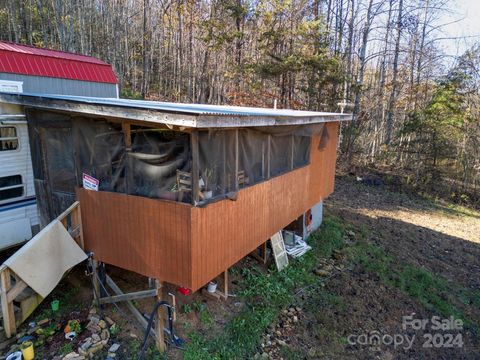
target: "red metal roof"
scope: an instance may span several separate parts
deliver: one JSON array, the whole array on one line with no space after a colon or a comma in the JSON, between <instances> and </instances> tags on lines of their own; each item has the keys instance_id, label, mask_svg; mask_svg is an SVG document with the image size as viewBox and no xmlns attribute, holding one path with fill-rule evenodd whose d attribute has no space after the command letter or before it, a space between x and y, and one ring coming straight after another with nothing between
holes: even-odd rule
<instances>
[{"instance_id":1,"label":"red metal roof","mask_svg":"<svg viewBox=\"0 0 480 360\"><path fill-rule=\"evenodd\" d=\"M40 48L8 42L0 41L0 73L11 73L35 76L41 76L86 81L117 84L117 79L110 65L98 59L88 56L54 50Z\"/></svg>"}]
</instances>

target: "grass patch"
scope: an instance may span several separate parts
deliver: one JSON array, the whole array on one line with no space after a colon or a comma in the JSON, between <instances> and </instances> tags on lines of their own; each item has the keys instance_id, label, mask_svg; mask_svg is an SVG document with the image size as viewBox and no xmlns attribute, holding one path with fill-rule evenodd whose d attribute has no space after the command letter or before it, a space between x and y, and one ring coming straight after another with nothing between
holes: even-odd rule
<instances>
[{"instance_id":1,"label":"grass patch","mask_svg":"<svg viewBox=\"0 0 480 360\"><path fill-rule=\"evenodd\" d=\"M313 249L299 259L291 260L289 266L280 273L272 268L266 271L256 266L231 270L242 275L241 289L238 294L246 304L240 313L228 323L221 332L202 333L196 332L190 334L183 359L240 359L251 358L258 348L260 341L268 326L275 322L281 310L295 301L295 293L299 288L315 296L315 302L322 311L334 308L346 311L347 305L342 297L329 293L319 285L318 277L312 272L317 266L319 258L330 258L336 249L340 249L347 254L349 261L355 263L366 271L377 274L381 281L400 289L429 309L433 310L446 317L452 315L465 321L465 315L455 305L456 298L452 295L452 284L422 268L400 264L381 247L367 242L368 228L354 229L337 218L330 216L325 218L321 228L310 237L309 241ZM456 292L464 302L478 306L480 299L480 291L474 293L470 291ZM325 333L320 329L318 335L341 345L346 341L338 334ZM351 246L345 246L344 239L353 229L358 243ZM294 353L285 348L284 358L296 358ZM192 304L192 309L201 312L197 304ZM202 323L210 323L210 319L203 319Z\"/></svg>"},{"instance_id":2,"label":"grass patch","mask_svg":"<svg viewBox=\"0 0 480 360\"><path fill-rule=\"evenodd\" d=\"M59 348L58 352L63 356L68 354L72 352L73 351L73 347L71 343L65 343Z\"/></svg>"},{"instance_id":3,"label":"grass patch","mask_svg":"<svg viewBox=\"0 0 480 360\"><path fill-rule=\"evenodd\" d=\"M240 359L249 358L258 346L262 336L270 324L274 323L281 309L293 302L295 289L311 285L318 281L318 277L312 274L320 257L330 257L334 250L343 246L344 226L338 219L330 217L325 219L321 229L310 237L310 242L313 246L313 250L307 253L299 259L291 261L289 266L280 273L275 269L271 269L266 273L257 267L240 269L243 278L241 286L243 290L238 293L245 301L246 305L239 315L229 322L222 333L214 338L208 338L205 334L194 333L190 335L190 341L183 356L186 360L193 359Z\"/></svg>"},{"instance_id":4,"label":"grass patch","mask_svg":"<svg viewBox=\"0 0 480 360\"><path fill-rule=\"evenodd\" d=\"M212 315L210 311L206 308L201 308L203 309L199 312L199 316L200 322L204 325L209 326L213 324L214 320Z\"/></svg>"},{"instance_id":5,"label":"grass patch","mask_svg":"<svg viewBox=\"0 0 480 360\"><path fill-rule=\"evenodd\" d=\"M457 317L461 315L453 305L449 303L445 296L447 289L446 281L442 278L434 275L424 269L407 265L401 271L396 285L403 290L413 298L417 299L422 305L431 310L435 310L445 316L453 315Z\"/></svg>"},{"instance_id":6,"label":"grass patch","mask_svg":"<svg viewBox=\"0 0 480 360\"><path fill-rule=\"evenodd\" d=\"M297 349L294 349L288 346L285 346L281 348L281 353L284 359L291 360L302 360L306 358L306 354L300 353L299 352Z\"/></svg>"},{"instance_id":7,"label":"grass patch","mask_svg":"<svg viewBox=\"0 0 480 360\"><path fill-rule=\"evenodd\" d=\"M462 320L467 324L471 323L466 317L463 312L455 303L459 301L465 304L480 302L471 291L464 289L459 289L448 282L445 278L433 274L426 269L410 265L402 265L392 257L386 253L384 249L379 246L371 244L361 243L347 249L350 260L359 265L366 271L376 274L385 283L391 286L398 288L416 300L426 308L436 312L444 317L453 316Z\"/></svg>"}]
</instances>

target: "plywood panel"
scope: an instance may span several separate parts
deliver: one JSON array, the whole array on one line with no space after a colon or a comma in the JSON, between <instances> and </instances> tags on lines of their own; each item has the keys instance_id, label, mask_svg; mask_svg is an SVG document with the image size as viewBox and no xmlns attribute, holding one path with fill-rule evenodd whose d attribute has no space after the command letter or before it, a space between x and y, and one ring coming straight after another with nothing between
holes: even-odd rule
<instances>
[{"instance_id":1,"label":"plywood panel","mask_svg":"<svg viewBox=\"0 0 480 360\"><path fill-rule=\"evenodd\" d=\"M226 200L211 204L203 208L192 208L192 288L197 289L234 264L269 238L275 233L286 226L333 191L335 170L338 123L328 123L326 127L328 132L328 141L325 148L320 148L320 137L312 138L311 155L311 161L309 165L262 183L241 190L236 201Z\"/></svg>"},{"instance_id":2,"label":"plywood panel","mask_svg":"<svg viewBox=\"0 0 480 360\"><path fill-rule=\"evenodd\" d=\"M164 281L188 287L191 281L190 206L185 204L107 192L98 192L81 189L77 189L77 196L81 204L85 246L87 251L93 251L95 259Z\"/></svg>"}]
</instances>

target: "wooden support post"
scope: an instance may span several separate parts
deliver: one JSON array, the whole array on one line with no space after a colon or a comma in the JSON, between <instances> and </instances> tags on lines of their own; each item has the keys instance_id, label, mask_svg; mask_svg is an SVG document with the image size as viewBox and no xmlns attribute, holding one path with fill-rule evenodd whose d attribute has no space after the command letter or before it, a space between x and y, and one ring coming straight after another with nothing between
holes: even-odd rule
<instances>
[{"instance_id":1,"label":"wooden support post","mask_svg":"<svg viewBox=\"0 0 480 360\"><path fill-rule=\"evenodd\" d=\"M157 349L162 353L166 350L164 335L165 318L166 320L165 314L165 310L163 306L158 309L157 314L157 318L155 323L156 341ZM157 302L163 300L163 292L164 294L163 284L158 280L156 280L156 287L157 291L156 300Z\"/></svg>"},{"instance_id":2,"label":"wooden support post","mask_svg":"<svg viewBox=\"0 0 480 360\"><path fill-rule=\"evenodd\" d=\"M266 147L265 142L262 142L262 179L265 179L266 177L266 153L265 149Z\"/></svg>"},{"instance_id":3,"label":"wooden support post","mask_svg":"<svg viewBox=\"0 0 480 360\"><path fill-rule=\"evenodd\" d=\"M235 190L238 191L239 189L239 183L238 179L239 171L239 130L237 129L235 129L235 167L234 171L235 173L234 177L235 181Z\"/></svg>"},{"instance_id":4,"label":"wooden support post","mask_svg":"<svg viewBox=\"0 0 480 360\"><path fill-rule=\"evenodd\" d=\"M196 205L199 201L199 195L200 191L199 186L199 179L200 175L199 164L199 149L198 134L198 130L194 130L191 134L191 140L192 162L192 197L193 205Z\"/></svg>"},{"instance_id":5,"label":"wooden support post","mask_svg":"<svg viewBox=\"0 0 480 360\"><path fill-rule=\"evenodd\" d=\"M132 145L131 138L131 127L130 123L128 123L122 122L122 128L124 135L124 140L126 149L130 150Z\"/></svg>"},{"instance_id":6,"label":"wooden support post","mask_svg":"<svg viewBox=\"0 0 480 360\"><path fill-rule=\"evenodd\" d=\"M97 306L101 305L100 304L101 293L100 292L100 284L98 271L98 267L99 265L97 260L92 260L93 282L94 296L94 302L95 300Z\"/></svg>"},{"instance_id":7,"label":"wooden support post","mask_svg":"<svg viewBox=\"0 0 480 360\"><path fill-rule=\"evenodd\" d=\"M81 212L80 205L78 205L74 210L72 213L72 228L74 231L78 228L78 235L74 237L75 240L80 247L84 250L84 245L83 232L82 225Z\"/></svg>"},{"instance_id":8,"label":"wooden support post","mask_svg":"<svg viewBox=\"0 0 480 360\"><path fill-rule=\"evenodd\" d=\"M228 298L228 281L229 283L228 276L228 270L229 270L228 268L224 271L223 276L223 291L225 299Z\"/></svg>"},{"instance_id":9,"label":"wooden support post","mask_svg":"<svg viewBox=\"0 0 480 360\"><path fill-rule=\"evenodd\" d=\"M262 259L264 266L267 262L267 242L265 242L261 245L260 249L261 248Z\"/></svg>"},{"instance_id":10,"label":"wooden support post","mask_svg":"<svg viewBox=\"0 0 480 360\"><path fill-rule=\"evenodd\" d=\"M223 162L222 160L223 165L222 166L223 170L222 175L220 180L221 184L221 187L224 189L228 188L229 185L227 179L227 147L228 131L223 131L221 132L223 135L222 139L223 151Z\"/></svg>"},{"instance_id":11,"label":"wooden support post","mask_svg":"<svg viewBox=\"0 0 480 360\"><path fill-rule=\"evenodd\" d=\"M260 245L260 246L250 253L250 255L256 259L264 265L267 263L267 242L265 242ZM260 250L261 255L258 254L258 250Z\"/></svg>"},{"instance_id":12,"label":"wooden support post","mask_svg":"<svg viewBox=\"0 0 480 360\"><path fill-rule=\"evenodd\" d=\"M271 175L271 137L270 133L267 137L267 179L269 179Z\"/></svg>"},{"instance_id":13,"label":"wooden support post","mask_svg":"<svg viewBox=\"0 0 480 360\"><path fill-rule=\"evenodd\" d=\"M294 135L291 135L290 138L290 151L289 164L290 170L293 170L294 168L294 145L295 147L294 140Z\"/></svg>"},{"instance_id":14,"label":"wooden support post","mask_svg":"<svg viewBox=\"0 0 480 360\"><path fill-rule=\"evenodd\" d=\"M14 310L13 302L8 300L8 292L11 288L11 284L10 271L5 265L0 268L0 280L1 290L0 296L4 328L7 338L9 338L16 333L16 326Z\"/></svg>"},{"instance_id":15,"label":"wooden support post","mask_svg":"<svg viewBox=\"0 0 480 360\"><path fill-rule=\"evenodd\" d=\"M130 161L129 156L130 151L131 153L132 144L131 131L131 127L130 123L124 122L122 122L122 129L124 137L125 148L126 156L126 161ZM133 175L128 171L129 167L130 166L126 166L125 169L125 179L126 193L129 194L131 193L131 188L133 181Z\"/></svg>"}]
</instances>

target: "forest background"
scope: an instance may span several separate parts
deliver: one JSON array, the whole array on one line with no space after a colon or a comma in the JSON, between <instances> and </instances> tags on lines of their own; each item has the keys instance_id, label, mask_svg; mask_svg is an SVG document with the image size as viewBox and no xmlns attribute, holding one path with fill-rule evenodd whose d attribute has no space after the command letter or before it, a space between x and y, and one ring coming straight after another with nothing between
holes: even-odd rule
<instances>
[{"instance_id":1,"label":"forest background","mask_svg":"<svg viewBox=\"0 0 480 360\"><path fill-rule=\"evenodd\" d=\"M480 41L452 58L440 44L447 39L442 29L451 23L442 22L455 4L447 0L174 0L0 0L0 39L95 56L111 64L119 79L122 97L168 101L257 106L299 109L353 113L353 122L341 126L339 151L341 166L356 175L375 173L385 181L425 194L480 208L480 72ZM462 25L461 18L452 22Z\"/></svg>"}]
</instances>

